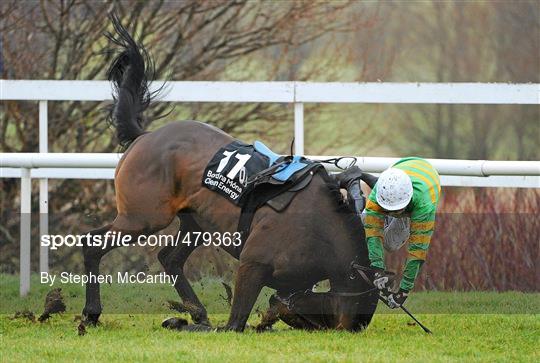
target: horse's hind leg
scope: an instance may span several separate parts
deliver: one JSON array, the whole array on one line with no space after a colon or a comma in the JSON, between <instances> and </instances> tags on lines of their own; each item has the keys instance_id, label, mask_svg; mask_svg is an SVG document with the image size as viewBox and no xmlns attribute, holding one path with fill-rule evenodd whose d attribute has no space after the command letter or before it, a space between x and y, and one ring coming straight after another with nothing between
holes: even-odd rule
<instances>
[{"instance_id":1,"label":"horse's hind leg","mask_svg":"<svg viewBox=\"0 0 540 363\"><path fill-rule=\"evenodd\" d=\"M86 321L96 325L102 310L100 298L100 287L99 283L92 282L91 278L86 284L86 303L82 313ZM98 246L92 246L84 242L83 249L85 271L88 277L99 275L99 264L103 256L113 248L109 247L109 249L105 250ZM103 235L108 231L109 231L112 225L110 224L98 229L90 231L88 234L92 236L99 235Z\"/></svg>"},{"instance_id":2,"label":"horse's hind leg","mask_svg":"<svg viewBox=\"0 0 540 363\"><path fill-rule=\"evenodd\" d=\"M229 321L223 330L232 330L240 332L244 330L247 320L266 279L270 276L270 271L268 266L258 263L246 262L242 262L238 270L235 287L233 302Z\"/></svg>"},{"instance_id":3,"label":"horse's hind leg","mask_svg":"<svg viewBox=\"0 0 540 363\"><path fill-rule=\"evenodd\" d=\"M180 246L168 246L160 251L158 255L159 260L168 275L176 275L177 278L174 286L184 304L194 308L189 311L195 324L210 325L205 307L201 303L183 272L183 268L186 261L192 252L198 247L192 243L189 245L181 243ZM179 213L180 222L180 236L179 240L182 241L184 237L187 233L200 232L200 228L193 218L189 213Z\"/></svg>"},{"instance_id":4,"label":"horse's hind leg","mask_svg":"<svg viewBox=\"0 0 540 363\"><path fill-rule=\"evenodd\" d=\"M83 311L83 316L87 322L95 325L98 322L102 309L100 298L100 285L97 281L99 274L99 267L101 260L105 254L118 247L118 245L108 242L105 248L90 245L88 240L83 245L84 263L88 281L86 284L86 302ZM143 219L135 217L129 217L125 215L118 215L112 224L90 232L88 233L92 236L100 235L105 237L107 232L121 232L123 236L131 235L131 241L135 242L139 236L144 234L149 235L158 231L169 225L173 217L166 214L156 214Z\"/></svg>"}]
</instances>

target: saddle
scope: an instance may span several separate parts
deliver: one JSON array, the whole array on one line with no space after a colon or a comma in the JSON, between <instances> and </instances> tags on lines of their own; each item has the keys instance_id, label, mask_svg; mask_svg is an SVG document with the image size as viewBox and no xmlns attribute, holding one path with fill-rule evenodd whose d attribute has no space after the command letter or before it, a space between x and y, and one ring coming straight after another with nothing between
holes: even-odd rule
<instances>
[{"instance_id":1,"label":"saddle","mask_svg":"<svg viewBox=\"0 0 540 363\"><path fill-rule=\"evenodd\" d=\"M277 212L282 212L288 207L298 192L308 186L317 170L323 168L321 164L297 155L280 155L274 152L261 142L256 140L252 146L236 140L217 151L206 167L202 180L202 185L216 192L242 208L237 230L242 233L243 240L247 239L253 217L257 209L266 204Z\"/></svg>"},{"instance_id":2,"label":"saddle","mask_svg":"<svg viewBox=\"0 0 540 363\"><path fill-rule=\"evenodd\" d=\"M300 191L309 185L316 171L320 168L323 168L321 164L297 155L291 156L282 156L275 153L260 141L255 141L254 145L254 149L261 154L268 158L268 168L261 171L250 178L254 184L254 190L250 193L248 198L242 208L237 230L242 234L242 239L245 241L249 235L252 220L257 209L265 204L269 206L277 212L282 212L287 208L299 191Z\"/></svg>"},{"instance_id":3,"label":"saddle","mask_svg":"<svg viewBox=\"0 0 540 363\"><path fill-rule=\"evenodd\" d=\"M255 150L268 158L268 168L257 173L250 179L255 183L255 187L265 183L276 185L283 185L288 184L288 188L279 189L279 194L273 195L270 199L266 200L266 204L273 208L277 212L281 212L286 209L298 191L309 185L314 174L311 169L317 166L316 163L301 156L283 156L276 153L271 150L264 144L260 141L255 141L254 146Z\"/></svg>"},{"instance_id":4,"label":"saddle","mask_svg":"<svg viewBox=\"0 0 540 363\"><path fill-rule=\"evenodd\" d=\"M275 172L271 173L271 178L276 181L281 182L285 182L292 178L292 176L309 165L313 163L313 162L301 156L296 155L292 156L282 156L273 152L266 145L259 141L255 141L254 145L254 149L269 159L269 163L268 165L269 169L275 168ZM265 172L263 171L258 174L262 174Z\"/></svg>"}]
</instances>

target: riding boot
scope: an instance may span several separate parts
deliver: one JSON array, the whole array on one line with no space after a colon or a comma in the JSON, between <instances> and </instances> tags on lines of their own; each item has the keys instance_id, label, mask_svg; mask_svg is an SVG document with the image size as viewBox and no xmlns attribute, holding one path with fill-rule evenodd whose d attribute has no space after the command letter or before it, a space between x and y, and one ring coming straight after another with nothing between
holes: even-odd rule
<instances>
[{"instance_id":1,"label":"riding boot","mask_svg":"<svg viewBox=\"0 0 540 363\"><path fill-rule=\"evenodd\" d=\"M335 178L341 188L343 188L347 189L350 183L353 181L361 178L363 173L361 169L357 166L353 166L338 174L336 174Z\"/></svg>"},{"instance_id":2,"label":"riding boot","mask_svg":"<svg viewBox=\"0 0 540 363\"><path fill-rule=\"evenodd\" d=\"M336 178L341 188L345 188L347 191L347 197L348 203L351 208L354 207L355 213L360 217L363 210L365 206L365 199L362 193L360 185L360 181L363 173L357 166L353 166L342 173L337 175Z\"/></svg>"},{"instance_id":3,"label":"riding boot","mask_svg":"<svg viewBox=\"0 0 540 363\"><path fill-rule=\"evenodd\" d=\"M372 190L379 178L365 172L363 172L361 176L361 180L365 182Z\"/></svg>"},{"instance_id":4,"label":"riding boot","mask_svg":"<svg viewBox=\"0 0 540 363\"><path fill-rule=\"evenodd\" d=\"M360 217L365 206L365 198L363 195L360 185L360 179L357 179L350 182L347 187L347 197L349 206L354 207L355 213Z\"/></svg>"}]
</instances>

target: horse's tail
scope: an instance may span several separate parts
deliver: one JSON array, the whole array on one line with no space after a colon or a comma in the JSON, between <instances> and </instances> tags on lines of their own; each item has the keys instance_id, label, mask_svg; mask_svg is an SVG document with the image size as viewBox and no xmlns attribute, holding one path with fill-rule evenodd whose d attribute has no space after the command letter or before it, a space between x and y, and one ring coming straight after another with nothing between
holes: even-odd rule
<instances>
[{"instance_id":1,"label":"horse's tail","mask_svg":"<svg viewBox=\"0 0 540 363\"><path fill-rule=\"evenodd\" d=\"M149 85L155 74L154 63L144 47L136 42L122 25L116 15L110 16L116 34L106 33L107 38L114 44L120 48L119 53L114 59L108 71L108 80L112 83L113 91L113 104L109 111L108 122L116 128L118 141L122 149L126 149L135 139L145 132L146 121L143 114L150 104L157 92L150 92Z\"/></svg>"}]
</instances>

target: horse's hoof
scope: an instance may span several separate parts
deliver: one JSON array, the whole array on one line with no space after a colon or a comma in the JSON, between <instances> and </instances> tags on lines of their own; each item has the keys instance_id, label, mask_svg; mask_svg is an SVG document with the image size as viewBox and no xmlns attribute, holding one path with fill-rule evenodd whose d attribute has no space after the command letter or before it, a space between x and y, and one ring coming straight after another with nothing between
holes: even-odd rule
<instances>
[{"instance_id":1,"label":"horse's hoof","mask_svg":"<svg viewBox=\"0 0 540 363\"><path fill-rule=\"evenodd\" d=\"M99 320L100 314L83 314L83 323L88 326L96 326L100 323Z\"/></svg>"},{"instance_id":2,"label":"horse's hoof","mask_svg":"<svg viewBox=\"0 0 540 363\"><path fill-rule=\"evenodd\" d=\"M187 320L180 318L176 318L172 317L174 318L169 318L164 320L161 325L163 328L177 330L183 330L183 327L187 326L188 324Z\"/></svg>"}]
</instances>

